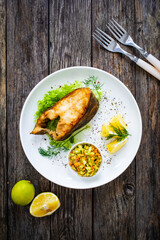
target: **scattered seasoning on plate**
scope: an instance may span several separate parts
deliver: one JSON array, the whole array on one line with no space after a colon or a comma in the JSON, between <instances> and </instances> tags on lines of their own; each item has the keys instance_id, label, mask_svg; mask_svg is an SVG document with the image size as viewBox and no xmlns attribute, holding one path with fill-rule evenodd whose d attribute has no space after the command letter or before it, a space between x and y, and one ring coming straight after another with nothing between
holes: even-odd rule
<instances>
[{"instance_id":1,"label":"scattered seasoning on plate","mask_svg":"<svg viewBox=\"0 0 160 240\"><path fill-rule=\"evenodd\" d=\"M104 170L110 167L112 163L117 157L116 155L112 155L112 159L109 159L110 155L106 147L106 140L100 136L99 132L100 133L103 122L108 121L114 115L121 113L122 116L129 125L129 126L133 123L129 121L127 112L127 108L124 103L120 98L112 96L112 92L109 88L107 91L104 89L104 94L102 100L101 98L100 106L95 118L92 120L90 132L85 133L83 136L79 136L81 141L86 142L88 141L93 143L93 145L96 145L101 152L101 153L103 157L102 170L104 165ZM64 164L64 160L66 157L66 152L61 152L59 155L55 156L53 160L51 161L58 162L58 166L65 168ZM79 139L76 139L76 142L80 140ZM57 89L59 86L59 84L57 84ZM112 109L112 111L109 110Z\"/></svg>"}]
</instances>

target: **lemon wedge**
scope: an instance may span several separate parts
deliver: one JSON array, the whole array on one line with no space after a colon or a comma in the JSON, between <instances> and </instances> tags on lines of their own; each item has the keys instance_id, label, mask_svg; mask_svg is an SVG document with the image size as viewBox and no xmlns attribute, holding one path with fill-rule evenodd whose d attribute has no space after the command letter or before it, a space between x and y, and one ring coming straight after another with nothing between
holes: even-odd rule
<instances>
[{"instance_id":1,"label":"lemon wedge","mask_svg":"<svg viewBox=\"0 0 160 240\"><path fill-rule=\"evenodd\" d=\"M102 126L101 132L101 136L106 137L110 134L114 134L113 128L109 125L108 126L105 122Z\"/></svg>"},{"instance_id":2,"label":"lemon wedge","mask_svg":"<svg viewBox=\"0 0 160 240\"><path fill-rule=\"evenodd\" d=\"M112 118L110 121L110 122L113 126L117 128L117 127L120 128L122 127L120 126L122 126L127 129L127 126L125 122L124 121L124 120L120 114L118 114L113 117Z\"/></svg>"},{"instance_id":3,"label":"lemon wedge","mask_svg":"<svg viewBox=\"0 0 160 240\"><path fill-rule=\"evenodd\" d=\"M121 141L115 140L111 142L108 144L107 143L107 148L110 154L112 154L116 152L122 148L126 143L128 141L128 137L126 138Z\"/></svg>"},{"instance_id":4,"label":"lemon wedge","mask_svg":"<svg viewBox=\"0 0 160 240\"><path fill-rule=\"evenodd\" d=\"M45 192L36 196L33 201L30 207L30 214L35 217L42 217L50 215L57 210L60 206L60 202L58 198L54 193L49 192Z\"/></svg>"},{"instance_id":5,"label":"lemon wedge","mask_svg":"<svg viewBox=\"0 0 160 240\"><path fill-rule=\"evenodd\" d=\"M126 143L128 140L128 136L131 134L129 134L127 129L127 125L124 121L122 116L119 114L118 114L111 118L111 119L109 122L109 124L105 124L105 122L102 126L101 132L101 136L106 137L107 140L112 139L114 140L108 144L107 143L107 148L110 154L112 154L116 152L122 148Z\"/></svg>"},{"instance_id":6,"label":"lemon wedge","mask_svg":"<svg viewBox=\"0 0 160 240\"><path fill-rule=\"evenodd\" d=\"M106 137L111 134L115 134L115 133L113 129L113 127L115 127L121 129L123 126L126 130L127 128L127 126L122 117L120 114L118 114L113 117L112 118L109 123L109 124L104 123L102 126L101 131L101 136Z\"/></svg>"}]
</instances>

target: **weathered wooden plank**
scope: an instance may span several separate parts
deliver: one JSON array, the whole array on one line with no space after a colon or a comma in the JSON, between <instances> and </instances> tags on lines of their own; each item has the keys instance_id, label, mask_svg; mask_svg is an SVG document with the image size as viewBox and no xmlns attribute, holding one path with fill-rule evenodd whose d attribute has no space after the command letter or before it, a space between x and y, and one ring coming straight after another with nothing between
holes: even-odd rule
<instances>
[{"instance_id":1,"label":"weathered wooden plank","mask_svg":"<svg viewBox=\"0 0 160 240\"><path fill-rule=\"evenodd\" d=\"M125 172L119 177L110 183L94 190L94 200L93 204L94 218L93 217L94 226L93 224L94 239L120 239L124 240L135 239L135 161L134 161ZM114 18L129 31L132 36L134 35L134 2L132 1L117 1L119 0L105 1L102 0L98 1L93 1L92 10L92 17L93 32L96 26L98 26L103 30L110 34L107 30L105 26L109 19L113 17ZM93 40L93 66L102 69L111 73L115 76L119 78L131 91L135 96L135 75L134 71L135 67L133 63L129 60L119 54L111 53L105 50L99 46L97 42Z\"/></svg>"},{"instance_id":2,"label":"weathered wooden plank","mask_svg":"<svg viewBox=\"0 0 160 240\"><path fill-rule=\"evenodd\" d=\"M50 239L50 218L36 219L29 214L29 207L23 207L17 206L12 202L10 197L11 189L16 182L22 179L28 179L32 181L36 189L36 194L50 190L50 183L36 172L26 158L21 146L19 136L19 123L20 113L24 102L28 94L35 85L44 77L48 74L48 6L47 2L42 0L36 1L22 0L24 1L8 1L7 4L7 117L8 127L7 134L8 152L7 150L8 158L8 177L9 181L8 198L8 222L9 226L8 233L8 239L21 239L25 240L32 239Z\"/></svg>"},{"instance_id":3,"label":"weathered wooden plank","mask_svg":"<svg viewBox=\"0 0 160 240\"><path fill-rule=\"evenodd\" d=\"M10 195L11 189L15 182L23 178L32 180L36 187L36 193L49 190L49 183L34 170L25 157L20 145L18 131L18 123L21 109L24 101L29 92L38 81L48 74L48 6L46 1L32 2L34 1L8 1L7 12L8 23L7 30L7 66L7 116L8 128L7 132L8 156L8 176L9 180L8 199L8 220L9 226L8 239L112 239L160 239L159 224L159 191L160 181L159 177L160 135L159 125L160 121L159 82L129 61L117 54L113 54L103 50L93 40L93 66L106 70L121 79L129 88L136 97L142 113L143 121L143 136L141 147L136 158L136 192L135 189L135 162L116 180L93 191L93 197L91 190L83 191L62 188L56 185L52 185L52 189L61 199L61 208L51 218L35 219L28 214L28 207L22 209L11 202ZM80 65L90 65L91 40L89 40L91 35L91 1L50 1L50 66L51 72L67 66ZM105 24L111 16L117 19L131 34L140 46L146 46L149 51L159 58L159 18L159 1L121 1L97 1L93 0L92 25L96 25L105 29ZM1 207L0 238L7 239L6 184L7 180L6 171L6 139L5 135L6 121L5 103L6 99L5 78L5 20L6 22L4 1L0 1L0 89L1 100L0 109L0 136L1 140L0 149L0 190L2 194L0 198ZM136 213L135 210L135 191L136 193ZM92 220L93 222L93 237L92 234ZM130 49L131 52L138 53Z\"/></svg>"},{"instance_id":4,"label":"weathered wooden plank","mask_svg":"<svg viewBox=\"0 0 160 240\"><path fill-rule=\"evenodd\" d=\"M90 66L91 62L90 58L91 48L91 1L89 0L85 1L81 0L73 1L66 1L50 1L50 47L50 66L51 72L66 67L77 65L86 65ZM59 197L61 201L61 207L55 215L52 215L52 219L51 226L52 226L51 239L72 239L76 240L81 239L92 239L92 190L75 190L63 188L56 185L52 185L52 189Z\"/></svg>"},{"instance_id":5,"label":"weathered wooden plank","mask_svg":"<svg viewBox=\"0 0 160 240\"><path fill-rule=\"evenodd\" d=\"M7 239L7 165L6 146L6 10L5 1L0 1L0 207L0 239Z\"/></svg>"},{"instance_id":6,"label":"weathered wooden plank","mask_svg":"<svg viewBox=\"0 0 160 240\"><path fill-rule=\"evenodd\" d=\"M143 126L143 136L140 149L136 159L136 230L136 235L137 239L160 239L160 213L159 209L160 203L160 178L159 174L160 164L160 128L159 130L160 122L160 82L150 75L138 68L136 68L136 97L142 114ZM160 30L159 26L160 22L160 16L159 12L160 6L160 1L139 1L135 0L135 31L139 30L135 37L136 42L147 49L151 53L155 56L160 59L160 44L159 40L160 34Z\"/></svg>"}]
</instances>

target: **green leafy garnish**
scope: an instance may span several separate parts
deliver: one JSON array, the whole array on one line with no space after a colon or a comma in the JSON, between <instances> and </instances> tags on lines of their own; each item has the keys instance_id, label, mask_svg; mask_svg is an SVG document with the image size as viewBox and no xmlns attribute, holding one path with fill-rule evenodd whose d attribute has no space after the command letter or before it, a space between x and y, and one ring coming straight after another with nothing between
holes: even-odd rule
<instances>
[{"instance_id":1,"label":"green leafy garnish","mask_svg":"<svg viewBox=\"0 0 160 240\"><path fill-rule=\"evenodd\" d=\"M74 90L78 88L84 87L83 86L82 82L76 81L74 83L70 84L71 85L65 84L65 85L54 90L49 91L44 95L43 99L38 101L38 110L35 114L35 121L37 121L41 114L49 108L53 106L56 103L62 98Z\"/></svg>"},{"instance_id":2,"label":"green leafy garnish","mask_svg":"<svg viewBox=\"0 0 160 240\"><path fill-rule=\"evenodd\" d=\"M71 144L75 143L74 142L74 137L81 132L91 127L88 125L86 125L86 126L79 130L78 130L68 138L66 140L62 141L57 141L53 140L48 134L50 141L50 145L52 146L48 146L47 150L44 149L40 147L38 150L41 155L47 157L51 158L51 157L55 156L61 152L62 151L66 151L70 149L71 148Z\"/></svg>"},{"instance_id":3,"label":"green leafy garnish","mask_svg":"<svg viewBox=\"0 0 160 240\"><path fill-rule=\"evenodd\" d=\"M121 126L121 127L116 126L118 127L113 126L111 123L109 123L112 128L114 132L114 134L110 134L105 138L108 140L112 138L116 137L117 141L121 141L125 139L126 137L130 135L126 128L122 125Z\"/></svg>"},{"instance_id":4,"label":"green leafy garnish","mask_svg":"<svg viewBox=\"0 0 160 240\"><path fill-rule=\"evenodd\" d=\"M63 149L59 147L53 146L51 148L49 145L47 150L46 150L40 147L38 150L39 152L42 156L51 158L53 155L55 156L61 152L59 151L65 150L65 148L63 148Z\"/></svg>"},{"instance_id":5,"label":"green leafy garnish","mask_svg":"<svg viewBox=\"0 0 160 240\"><path fill-rule=\"evenodd\" d=\"M117 136L117 134L109 134L106 138L106 140L108 140Z\"/></svg>"},{"instance_id":6,"label":"green leafy garnish","mask_svg":"<svg viewBox=\"0 0 160 240\"><path fill-rule=\"evenodd\" d=\"M60 118L59 116L57 119L49 121L47 124L47 128L51 130L55 131L59 120Z\"/></svg>"},{"instance_id":7,"label":"green leafy garnish","mask_svg":"<svg viewBox=\"0 0 160 240\"><path fill-rule=\"evenodd\" d=\"M93 92L98 100L100 100L102 98L103 94L103 92L101 88L102 88L103 84L101 84L98 80L98 78L94 76L90 76L89 78L84 80L83 82L85 85L85 86L90 88Z\"/></svg>"}]
</instances>

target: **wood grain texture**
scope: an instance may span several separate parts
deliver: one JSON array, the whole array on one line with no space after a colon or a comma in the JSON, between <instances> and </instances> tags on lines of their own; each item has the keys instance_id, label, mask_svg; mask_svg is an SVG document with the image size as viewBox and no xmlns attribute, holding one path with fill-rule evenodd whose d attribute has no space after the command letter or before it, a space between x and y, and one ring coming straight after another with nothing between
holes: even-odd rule
<instances>
[{"instance_id":1,"label":"wood grain texture","mask_svg":"<svg viewBox=\"0 0 160 240\"><path fill-rule=\"evenodd\" d=\"M160 82L150 75L138 68L136 68L136 94L138 103L141 111L143 123L143 136L140 149L136 159L136 235L137 239L160 239L160 213L159 209L160 203L160 177L159 173L160 169L160 128L159 130L160 122ZM138 33L135 37L136 42L143 46L152 54L158 58L160 58L160 40L159 42L160 34L160 1L139 1L135 0L135 29L138 29Z\"/></svg>"},{"instance_id":2,"label":"wood grain texture","mask_svg":"<svg viewBox=\"0 0 160 240\"><path fill-rule=\"evenodd\" d=\"M40 0L36 1L30 0L0 0L0 205L0 240L29 240L50 240L107 240L156 240L160 239L160 153L160 82L125 57L118 54L107 52L91 39L91 34L97 26L108 32L105 25L112 16L131 34L137 44L145 48L152 54L160 59L160 2L156 0L62 0ZM76 65L94 66L109 72L121 80L130 90L135 97L141 110L143 125L143 136L140 148L135 159L126 171L119 177L107 185L91 190L75 190L61 187L46 180L34 169L26 158L20 144L19 131L19 117L24 102L30 91L39 81L50 73L62 68ZM39 219L31 217L29 213L29 207L19 207L12 203L10 195L13 184L22 179L30 179L36 188L36 194L46 191L52 191L60 198L61 206L52 216ZM123 46L124 49L142 58L136 50Z\"/></svg>"},{"instance_id":3,"label":"wood grain texture","mask_svg":"<svg viewBox=\"0 0 160 240\"><path fill-rule=\"evenodd\" d=\"M7 125L6 120L6 10L5 1L0 1L0 239L7 239L7 163L6 146L7 148L6 141L6 129Z\"/></svg>"},{"instance_id":4,"label":"wood grain texture","mask_svg":"<svg viewBox=\"0 0 160 240\"><path fill-rule=\"evenodd\" d=\"M135 161L134 161L123 174L115 180L108 184L94 190L93 199L93 203L94 214L93 223L94 239L104 239L115 240L119 239L124 240L135 239L136 230L135 217L136 210L135 205ZM109 34L105 25L112 17L120 23L134 37L134 1L124 1L113 0L111 1L100 1L92 1L92 20L93 30L94 32L95 26L97 26ZM123 57L119 54L114 54L104 50L97 42L93 40L93 66L102 69L111 73L122 81L131 91L134 96L135 94L135 65L125 57Z\"/></svg>"},{"instance_id":5,"label":"wood grain texture","mask_svg":"<svg viewBox=\"0 0 160 240\"><path fill-rule=\"evenodd\" d=\"M86 65L90 66L91 62L91 1L75 0L77 1L50 1L50 66L51 72L66 67L78 65ZM71 240L92 239L92 190L76 190L63 188L59 186L52 184L52 191L56 193L60 198L61 203L61 207L55 215L52 215L51 219L52 223L51 228L55 230L51 232L51 239L69 239Z\"/></svg>"},{"instance_id":6,"label":"wood grain texture","mask_svg":"<svg viewBox=\"0 0 160 240\"><path fill-rule=\"evenodd\" d=\"M21 147L19 135L19 123L20 113L24 102L31 89L43 78L48 74L48 4L44 1L22 0L24 1L8 1L7 6L7 123L8 121L7 137L8 151L7 149L8 159L8 178L9 182L8 197L8 239L17 240L24 239L22 240L35 239L50 239L50 218L45 218L39 219L32 217L29 213L29 206L25 207L16 206L11 200L10 196L13 185L18 181L22 179L30 179L35 186L36 190L36 194L46 191L50 191L50 183L46 180L34 169L26 158L24 153Z\"/></svg>"}]
</instances>

